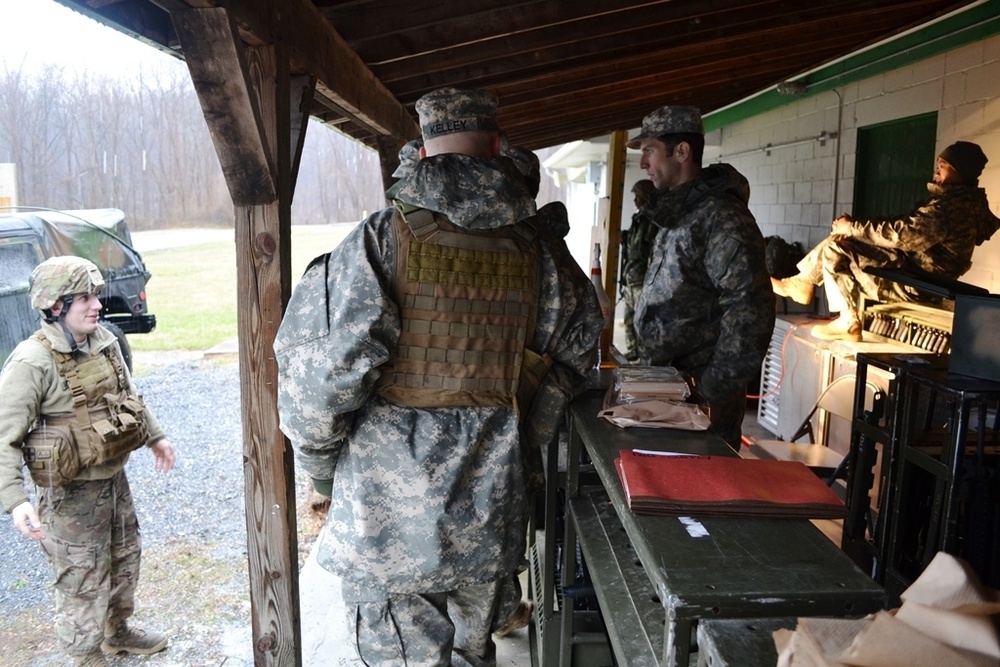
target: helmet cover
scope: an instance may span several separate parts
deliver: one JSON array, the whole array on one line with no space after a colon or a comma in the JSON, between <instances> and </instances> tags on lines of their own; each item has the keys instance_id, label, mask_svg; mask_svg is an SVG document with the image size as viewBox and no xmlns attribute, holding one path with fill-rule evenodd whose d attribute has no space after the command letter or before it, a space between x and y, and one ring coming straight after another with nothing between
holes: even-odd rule
<instances>
[{"instance_id":1,"label":"helmet cover","mask_svg":"<svg viewBox=\"0 0 1000 667\"><path fill-rule=\"evenodd\" d=\"M32 307L41 310L48 310L64 297L86 293L99 293L106 283L97 266L88 260L74 256L58 256L47 259L36 267L29 278L29 291Z\"/></svg>"}]
</instances>

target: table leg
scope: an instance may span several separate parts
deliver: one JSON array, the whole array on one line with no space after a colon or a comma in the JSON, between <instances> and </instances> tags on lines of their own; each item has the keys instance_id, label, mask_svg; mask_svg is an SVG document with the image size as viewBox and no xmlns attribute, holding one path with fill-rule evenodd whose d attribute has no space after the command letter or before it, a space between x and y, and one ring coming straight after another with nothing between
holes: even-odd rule
<instances>
[{"instance_id":1,"label":"table leg","mask_svg":"<svg viewBox=\"0 0 1000 667\"><path fill-rule=\"evenodd\" d=\"M690 649L693 624L691 619L678 620L669 618L669 612L665 625L664 648L662 667L688 667L690 660Z\"/></svg>"}]
</instances>

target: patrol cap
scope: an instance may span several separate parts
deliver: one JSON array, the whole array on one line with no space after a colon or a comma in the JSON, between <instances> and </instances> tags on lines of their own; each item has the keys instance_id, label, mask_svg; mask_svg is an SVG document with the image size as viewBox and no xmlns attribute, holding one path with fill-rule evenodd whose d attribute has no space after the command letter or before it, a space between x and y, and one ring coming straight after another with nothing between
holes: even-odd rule
<instances>
[{"instance_id":1,"label":"patrol cap","mask_svg":"<svg viewBox=\"0 0 1000 667\"><path fill-rule=\"evenodd\" d=\"M426 140L453 133L473 131L500 131L496 120L497 98L491 92L472 89L458 89L451 87L445 87L426 94L417 100L415 107L418 114L423 139Z\"/></svg>"},{"instance_id":2,"label":"patrol cap","mask_svg":"<svg viewBox=\"0 0 1000 667\"><path fill-rule=\"evenodd\" d=\"M420 159L419 151L423 144L423 137L418 137L409 141L401 147L398 153L399 164L392 174L393 178L401 178L410 175L415 170L416 166Z\"/></svg>"},{"instance_id":3,"label":"patrol cap","mask_svg":"<svg viewBox=\"0 0 1000 667\"><path fill-rule=\"evenodd\" d=\"M86 293L98 293L103 289L105 282L101 273L97 266L88 260L74 256L58 256L47 259L36 267L29 278L29 291L32 307L41 310L50 309L61 299L67 296Z\"/></svg>"},{"instance_id":4,"label":"patrol cap","mask_svg":"<svg viewBox=\"0 0 1000 667\"><path fill-rule=\"evenodd\" d=\"M947 147L940 153L939 157L949 163L961 177L965 184L977 184L980 175L988 160L980 146L972 142L958 141Z\"/></svg>"},{"instance_id":5,"label":"patrol cap","mask_svg":"<svg viewBox=\"0 0 1000 667\"><path fill-rule=\"evenodd\" d=\"M704 134L704 128L700 111L697 107L689 106L672 106L668 105L659 108L644 117L641 128L640 133L626 143L629 148L638 149L643 139L656 138L664 135L681 133Z\"/></svg>"}]
</instances>

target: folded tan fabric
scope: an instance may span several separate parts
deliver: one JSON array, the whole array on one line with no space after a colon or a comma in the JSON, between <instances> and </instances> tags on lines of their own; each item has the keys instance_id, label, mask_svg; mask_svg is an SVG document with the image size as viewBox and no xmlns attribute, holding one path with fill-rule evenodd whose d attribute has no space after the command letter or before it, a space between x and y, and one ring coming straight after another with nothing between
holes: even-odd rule
<instances>
[{"instance_id":1,"label":"folded tan fabric","mask_svg":"<svg viewBox=\"0 0 1000 667\"><path fill-rule=\"evenodd\" d=\"M639 426L643 427L672 428L686 430L706 430L710 424L709 418L697 405L679 401L668 401L652 400L611 406L600 411L598 415L621 427Z\"/></svg>"},{"instance_id":2,"label":"folded tan fabric","mask_svg":"<svg viewBox=\"0 0 1000 667\"><path fill-rule=\"evenodd\" d=\"M916 581L901 596L903 605L893 612L880 612L874 616L859 620L800 618L791 637L774 633L779 667L799 667L803 665L869 667L994 667L1000 664L1000 591L984 587L966 562L940 551ZM845 632L850 640L845 644Z\"/></svg>"},{"instance_id":3,"label":"folded tan fabric","mask_svg":"<svg viewBox=\"0 0 1000 667\"><path fill-rule=\"evenodd\" d=\"M947 645L929 636L923 628L918 629L899 620L890 612L878 612L869 626L859 633L850 649L839 656L844 664L859 667L996 667L996 659Z\"/></svg>"}]
</instances>

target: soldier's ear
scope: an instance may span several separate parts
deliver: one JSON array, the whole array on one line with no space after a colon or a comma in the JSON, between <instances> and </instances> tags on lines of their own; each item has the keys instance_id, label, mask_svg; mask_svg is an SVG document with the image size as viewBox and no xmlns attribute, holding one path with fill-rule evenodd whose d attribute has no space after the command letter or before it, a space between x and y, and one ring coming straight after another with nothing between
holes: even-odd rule
<instances>
[{"instance_id":1,"label":"soldier's ear","mask_svg":"<svg viewBox=\"0 0 1000 667\"><path fill-rule=\"evenodd\" d=\"M62 299L59 299L56 303L52 305L48 312L49 312L51 316L56 317L62 312L64 303Z\"/></svg>"},{"instance_id":2,"label":"soldier's ear","mask_svg":"<svg viewBox=\"0 0 1000 667\"><path fill-rule=\"evenodd\" d=\"M681 141L675 146L674 153L675 157L680 161L685 161L690 158L691 152L691 148L689 143L685 141Z\"/></svg>"}]
</instances>

